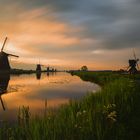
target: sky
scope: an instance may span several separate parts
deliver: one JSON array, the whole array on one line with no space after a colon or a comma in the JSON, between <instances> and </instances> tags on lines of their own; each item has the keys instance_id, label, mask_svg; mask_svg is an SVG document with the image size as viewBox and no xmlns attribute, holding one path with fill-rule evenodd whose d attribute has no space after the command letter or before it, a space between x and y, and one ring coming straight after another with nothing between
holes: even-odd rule
<instances>
[{"instance_id":1,"label":"sky","mask_svg":"<svg viewBox=\"0 0 140 140\"><path fill-rule=\"evenodd\" d=\"M128 59L133 59L133 47L138 58L140 58L140 0L0 0L0 43L1 47L6 36L8 37L8 41L3 51L14 54L19 55L19 59L10 57L11 66L15 68L34 69L36 64L39 63L46 65L52 66L58 69L80 69L80 66L87 65L89 69L96 70L110 69L117 70L128 66Z\"/></svg>"}]
</instances>

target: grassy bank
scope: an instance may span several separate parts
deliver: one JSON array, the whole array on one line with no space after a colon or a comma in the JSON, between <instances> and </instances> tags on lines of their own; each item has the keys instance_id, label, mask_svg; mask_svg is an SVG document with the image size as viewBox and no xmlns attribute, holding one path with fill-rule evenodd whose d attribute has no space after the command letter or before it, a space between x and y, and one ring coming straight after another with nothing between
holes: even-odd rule
<instances>
[{"instance_id":1,"label":"grassy bank","mask_svg":"<svg viewBox=\"0 0 140 140\"><path fill-rule=\"evenodd\" d=\"M117 74L112 73L108 73L82 72L77 72L73 75L78 75L84 80L90 81L98 83L103 86L102 90L94 94L90 94L85 97L80 101L76 102L77 101L72 101L67 105L63 106L55 112L50 111L44 112L44 118L35 117L31 119L30 118L29 108L25 107L20 110L18 116L18 124L14 126L4 125L0 130L0 139L4 140L8 139L13 140L70 140L136 140L140 139L140 133L139 135L140 127L140 90L139 85L135 82L134 78Z\"/></svg>"}]
</instances>

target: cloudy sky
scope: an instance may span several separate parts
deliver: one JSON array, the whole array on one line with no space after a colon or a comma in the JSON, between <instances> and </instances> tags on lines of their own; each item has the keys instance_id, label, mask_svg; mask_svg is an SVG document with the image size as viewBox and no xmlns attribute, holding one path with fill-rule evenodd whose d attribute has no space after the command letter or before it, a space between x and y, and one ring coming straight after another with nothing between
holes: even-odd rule
<instances>
[{"instance_id":1,"label":"cloudy sky","mask_svg":"<svg viewBox=\"0 0 140 140\"><path fill-rule=\"evenodd\" d=\"M11 59L12 66L18 68L35 68L35 64L39 62L39 59L41 64L54 66L59 69L78 69L83 65L87 65L91 69L119 69L124 67L128 65L128 59L133 58L133 54L132 49L135 48L136 56L140 58L140 0L0 0L0 44L1 46L5 38L7 35L9 39L5 47L5 51L11 53L21 56L18 59L12 58Z\"/></svg>"}]
</instances>

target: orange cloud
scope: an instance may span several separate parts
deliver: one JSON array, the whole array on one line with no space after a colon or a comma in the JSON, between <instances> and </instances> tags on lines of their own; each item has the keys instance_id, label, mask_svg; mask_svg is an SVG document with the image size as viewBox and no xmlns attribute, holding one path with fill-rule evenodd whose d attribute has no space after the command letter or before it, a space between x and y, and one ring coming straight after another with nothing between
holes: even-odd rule
<instances>
[{"instance_id":1,"label":"orange cloud","mask_svg":"<svg viewBox=\"0 0 140 140\"><path fill-rule=\"evenodd\" d=\"M0 32L3 33L0 37L0 43L1 45L3 41L5 36L8 36L10 41L6 44L5 48L6 52L17 54L21 57L17 60L14 60L18 63L25 62L29 63L33 63L35 62L33 58L33 56L39 56L40 54L42 61L43 61L50 63L52 62L57 64L60 63L64 63L64 59L62 62L60 59L52 57L51 59L47 58L47 62L44 59L46 59L46 54L43 54L46 52L41 52L40 47L41 46L53 46L54 48L65 47L69 47L72 45L76 45L80 44L80 39L75 36L68 36L66 35L73 32L77 32L82 29L76 29L65 23L60 21L56 20L52 10L51 9L44 7L35 9L25 11L21 8L18 13L16 17L9 18L9 17L1 22L0 23ZM7 7L8 11L15 12L14 9L17 10L18 5L12 5L11 7Z\"/></svg>"}]
</instances>

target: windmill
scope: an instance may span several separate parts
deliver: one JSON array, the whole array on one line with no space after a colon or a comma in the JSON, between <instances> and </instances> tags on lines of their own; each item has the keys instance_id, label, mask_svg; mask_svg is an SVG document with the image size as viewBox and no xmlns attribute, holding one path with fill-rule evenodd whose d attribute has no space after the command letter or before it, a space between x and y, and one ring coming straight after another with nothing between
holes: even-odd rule
<instances>
[{"instance_id":1,"label":"windmill","mask_svg":"<svg viewBox=\"0 0 140 140\"><path fill-rule=\"evenodd\" d=\"M7 40L9 38L6 37L2 46L0 53L0 71L3 72L10 72L11 67L10 66L8 58L9 56L18 57L19 57L19 56L11 54L9 54L3 51Z\"/></svg>"},{"instance_id":2,"label":"windmill","mask_svg":"<svg viewBox=\"0 0 140 140\"><path fill-rule=\"evenodd\" d=\"M39 64L36 65L36 76L37 80L40 80L41 78L41 74L42 70L41 66L42 66L39 61Z\"/></svg>"},{"instance_id":3,"label":"windmill","mask_svg":"<svg viewBox=\"0 0 140 140\"><path fill-rule=\"evenodd\" d=\"M42 71L42 65L40 63L40 58L38 62L36 65L36 73L41 73Z\"/></svg>"},{"instance_id":4,"label":"windmill","mask_svg":"<svg viewBox=\"0 0 140 140\"><path fill-rule=\"evenodd\" d=\"M42 65L43 66L46 68L46 72L54 72L56 70L54 68L49 66L48 64L48 66Z\"/></svg>"},{"instance_id":5,"label":"windmill","mask_svg":"<svg viewBox=\"0 0 140 140\"><path fill-rule=\"evenodd\" d=\"M37 64L36 71L37 73L41 73L42 69L41 71L41 64Z\"/></svg>"},{"instance_id":6,"label":"windmill","mask_svg":"<svg viewBox=\"0 0 140 140\"><path fill-rule=\"evenodd\" d=\"M139 60L136 56L134 49L133 48L133 53L134 59L131 59L127 62L129 62L129 67L128 65L127 71L131 74L136 74L138 72L139 68L138 62Z\"/></svg>"},{"instance_id":7,"label":"windmill","mask_svg":"<svg viewBox=\"0 0 140 140\"><path fill-rule=\"evenodd\" d=\"M45 67L47 68L47 72L50 72L50 66Z\"/></svg>"}]
</instances>

